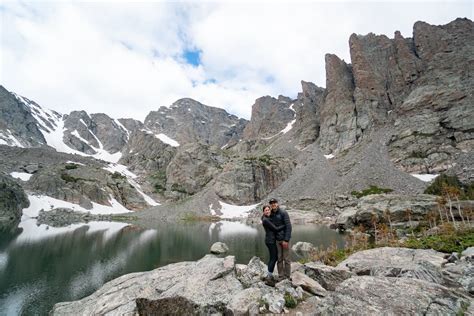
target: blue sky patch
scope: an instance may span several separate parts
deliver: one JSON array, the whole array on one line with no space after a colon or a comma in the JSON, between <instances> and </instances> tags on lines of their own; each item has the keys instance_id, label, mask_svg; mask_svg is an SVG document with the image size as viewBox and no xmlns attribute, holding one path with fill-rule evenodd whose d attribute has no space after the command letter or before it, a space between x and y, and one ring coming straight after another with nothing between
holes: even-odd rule
<instances>
[{"instance_id":1,"label":"blue sky patch","mask_svg":"<svg viewBox=\"0 0 474 316\"><path fill-rule=\"evenodd\" d=\"M199 50L185 50L183 54L183 56L187 62L187 63L192 65L195 66L199 66L201 62L201 53L203 53Z\"/></svg>"}]
</instances>

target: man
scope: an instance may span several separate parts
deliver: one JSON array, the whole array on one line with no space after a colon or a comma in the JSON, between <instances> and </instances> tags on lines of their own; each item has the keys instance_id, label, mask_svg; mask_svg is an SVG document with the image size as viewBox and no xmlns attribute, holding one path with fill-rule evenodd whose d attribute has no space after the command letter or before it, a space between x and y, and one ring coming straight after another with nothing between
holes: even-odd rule
<instances>
[{"instance_id":1,"label":"man","mask_svg":"<svg viewBox=\"0 0 474 316\"><path fill-rule=\"evenodd\" d=\"M269 202L271 209L272 213L270 219L275 226L279 226L284 225L284 229L276 233L276 237L278 254L277 267L279 276L282 278L286 278L289 279L291 274L291 264L289 256L289 244L291 237L292 228L290 220L288 213L284 210L280 209L277 199L272 198Z\"/></svg>"}]
</instances>

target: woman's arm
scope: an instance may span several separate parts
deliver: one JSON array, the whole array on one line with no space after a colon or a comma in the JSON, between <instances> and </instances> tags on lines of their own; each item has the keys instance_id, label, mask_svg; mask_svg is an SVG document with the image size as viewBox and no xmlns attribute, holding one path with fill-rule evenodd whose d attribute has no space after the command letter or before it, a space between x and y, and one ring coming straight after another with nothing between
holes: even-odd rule
<instances>
[{"instance_id":1,"label":"woman's arm","mask_svg":"<svg viewBox=\"0 0 474 316\"><path fill-rule=\"evenodd\" d=\"M262 220L263 225L275 232L280 231L284 229L285 225L275 226L268 218L264 217Z\"/></svg>"}]
</instances>

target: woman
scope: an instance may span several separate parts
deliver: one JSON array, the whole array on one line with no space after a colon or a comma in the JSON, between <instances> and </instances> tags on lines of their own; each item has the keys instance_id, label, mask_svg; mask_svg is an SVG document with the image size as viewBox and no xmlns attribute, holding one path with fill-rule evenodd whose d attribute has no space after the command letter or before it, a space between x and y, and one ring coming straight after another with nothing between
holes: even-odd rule
<instances>
[{"instance_id":1,"label":"woman","mask_svg":"<svg viewBox=\"0 0 474 316\"><path fill-rule=\"evenodd\" d=\"M276 242L276 233L284 228L284 225L278 227L273 224L270 219L271 209L269 205L264 205L263 210L262 223L265 230L265 243L269 251L270 257L267 265L268 269L267 281L274 281L273 274L274 268L278 258L278 252Z\"/></svg>"}]
</instances>

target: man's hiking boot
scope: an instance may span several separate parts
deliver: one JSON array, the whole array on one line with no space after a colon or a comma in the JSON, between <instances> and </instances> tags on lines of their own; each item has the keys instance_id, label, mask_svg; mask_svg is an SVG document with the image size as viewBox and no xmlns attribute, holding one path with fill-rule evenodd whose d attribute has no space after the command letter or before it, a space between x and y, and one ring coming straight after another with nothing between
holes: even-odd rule
<instances>
[{"instance_id":1,"label":"man's hiking boot","mask_svg":"<svg viewBox=\"0 0 474 316\"><path fill-rule=\"evenodd\" d=\"M277 280L272 276L266 276L264 279L264 283L269 286L274 287L277 282Z\"/></svg>"}]
</instances>

